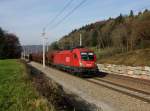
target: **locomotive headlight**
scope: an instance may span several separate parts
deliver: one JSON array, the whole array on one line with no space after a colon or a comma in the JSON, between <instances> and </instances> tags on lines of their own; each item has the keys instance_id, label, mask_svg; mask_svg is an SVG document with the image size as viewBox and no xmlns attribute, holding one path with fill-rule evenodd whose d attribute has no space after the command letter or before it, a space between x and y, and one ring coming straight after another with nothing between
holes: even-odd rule
<instances>
[{"instance_id":1,"label":"locomotive headlight","mask_svg":"<svg viewBox=\"0 0 150 111\"><path fill-rule=\"evenodd\" d=\"M79 63L81 68L83 65L81 61Z\"/></svg>"}]
</instances>

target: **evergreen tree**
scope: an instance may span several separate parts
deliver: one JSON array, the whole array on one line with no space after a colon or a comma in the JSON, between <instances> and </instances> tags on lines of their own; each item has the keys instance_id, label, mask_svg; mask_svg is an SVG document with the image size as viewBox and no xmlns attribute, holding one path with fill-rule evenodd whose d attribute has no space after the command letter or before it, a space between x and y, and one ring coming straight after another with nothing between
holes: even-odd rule
<instances>
[{"instance_id":1,"label":"evergreen tree","mask_svg":"<svg viewBox=\"0 0 150 111\"><path fill-rule=\"evenodd\" d=\"M121 13L115 20L116 24L119 24L124 22L124 19Z\"/></svg>"},{"instance_id":2,"label":"evergreen tree","mask_svg":"<svg viewBox=\"0 0 150 111\"><path fill-rule=\"evenodd\" d=\"M129 14L130 17L134 17L134 14L132 9L130 12L130 16Z\"/></svg>"},{"instance_id":3,"label":"evergreen tree","mask_svg":"<svg viewBox=\"0 0 150 111\"><path fill-rule=\"evenodd\" d=\"M149 12L148 9L145 9L144 12L145 13Z\"/></svg>"}]
</instances>

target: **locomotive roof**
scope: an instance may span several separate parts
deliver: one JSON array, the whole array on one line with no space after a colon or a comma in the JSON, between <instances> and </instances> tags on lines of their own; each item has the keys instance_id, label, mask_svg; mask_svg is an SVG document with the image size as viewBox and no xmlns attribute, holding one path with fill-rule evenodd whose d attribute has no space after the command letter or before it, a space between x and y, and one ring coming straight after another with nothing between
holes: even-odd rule
<instances>
[{"instance_id":1,"label":"locomotive roof","mask_svg":"<svg viewBox=\"0 0 150 111\"><path fill-rule=\"evenodd\" d=\"M86 48L75 48L71 50L68 50L56 51L54 53L64 54L65 53L71 53L73 51L79 50L77 51L82 52L93 52L93 51Z\"/></svg>"},{"instance_id":2,"label":"locomotive roof","mask_svg":"<svg viewBox=\"0 0 150 111\"><path fill-rule=\"evenodd\" d=\"M91 51L89 52L93 51L86 48L77 48L77 50L81 51L80 52L84 51L82 52L86 52Z\"/></svg>"}]
</instances>

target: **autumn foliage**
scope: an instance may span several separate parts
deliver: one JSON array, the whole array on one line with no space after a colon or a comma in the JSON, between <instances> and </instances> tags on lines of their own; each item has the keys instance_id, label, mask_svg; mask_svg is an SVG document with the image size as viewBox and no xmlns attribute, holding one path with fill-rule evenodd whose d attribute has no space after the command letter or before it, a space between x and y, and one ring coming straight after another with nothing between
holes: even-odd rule
<instances>
[{"instance_id":1,"label":"autumn foliage","mask_svg":"<svg viewBox=\"0 0 150 111\"><path fill-rule=\"evenodd\" d=\"M87 25L84 26L78 29L73 30L72 32L65 36L60 39L60 40L54 43L55 47L56 47L56 45L61 49L67 49L71 47L75 47L79 45L79 40L80 32L82 35L83 45L86 47L95 47L98 49L106 49L111 48L117 50L118 50L121 52L126 52L138 49L147 48L149 48L150 46L150 11L146 10L142 12L140 12L137 14L135 16L132 10L129 15L124 15L120 14L118 17L114 18L109 18L108 20L98 21L98 22Z\"/></svg>"}]
</instances>

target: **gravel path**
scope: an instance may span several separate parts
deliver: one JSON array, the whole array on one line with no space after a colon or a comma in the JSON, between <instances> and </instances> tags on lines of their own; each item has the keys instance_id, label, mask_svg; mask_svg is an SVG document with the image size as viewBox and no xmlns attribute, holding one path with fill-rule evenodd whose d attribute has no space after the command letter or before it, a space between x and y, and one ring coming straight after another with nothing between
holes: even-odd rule
<instances>
[{"instance_id":1,"label":"gravel path","mask_svg":"<svg viewBox=\"0 0 150 111\"><path fill-rule=\"evenodd\" d=\"M83 99L87 101L89 103L94 104L98 107L102 109L104 111L150 111L150 103L145 102L141 100L139 100L135 98L118 92L104 87L103 86L99 86L80 78L67 74L58 70L47 67L44 70L42 66L43 65L33 62L29 63L29 64L36 68L40 70L44 73L49 77L58 83L63 86L64 89L70 91L75 94L79 96Z\"/></svg>"}]
</instances>

